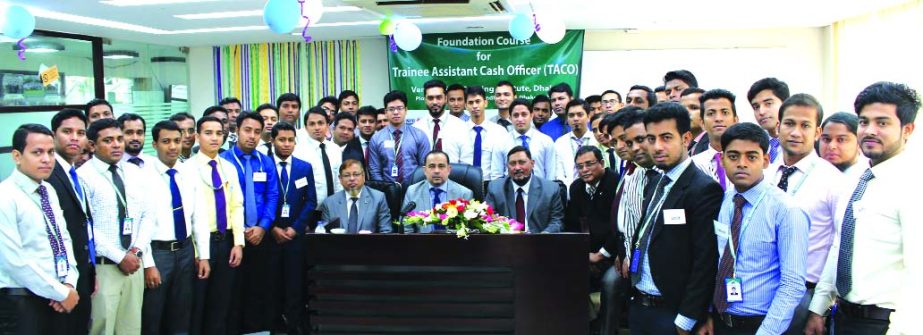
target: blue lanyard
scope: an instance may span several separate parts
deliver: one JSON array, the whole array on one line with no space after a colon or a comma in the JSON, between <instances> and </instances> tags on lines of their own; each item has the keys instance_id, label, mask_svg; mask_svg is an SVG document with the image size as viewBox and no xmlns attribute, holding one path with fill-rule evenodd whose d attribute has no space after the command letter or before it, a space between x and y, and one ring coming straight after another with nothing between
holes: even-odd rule
<instances>
[{"instance_id":1,"label":"blue lanyard","mask_svg":"<svg viewBox=\"0 0 923 335\"><path fill-rule=\"evenodd\" d=\"M253 156L258 160L259 164L259 172L264 172L263 169L262 160L260 155L258 151L254 150L251 154ZM246 169L243 164L237 156L236 151L232 151L232 155L235 159L239 166L245 171Z\"/></svg>"}]
</instances>

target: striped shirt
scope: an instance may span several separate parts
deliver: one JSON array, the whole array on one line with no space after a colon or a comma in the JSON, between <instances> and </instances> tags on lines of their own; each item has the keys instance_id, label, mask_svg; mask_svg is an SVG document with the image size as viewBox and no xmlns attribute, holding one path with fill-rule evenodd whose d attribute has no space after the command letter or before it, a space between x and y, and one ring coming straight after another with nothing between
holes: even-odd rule
<instances>
[{"instance_id":1,"label":"striped shirt","mask_svg":"<svg viewBox=\"0 0 923 335\"><path fill-rule=\"evenodd\" d=\"M739 316L766 316L757 333L782 334L788 328L794 311L805 293L805 278L810 220L808 216L790 196L767 180L763 180L741 194L746 200L742 212L742 225L736 253L735 276L741 280L743 302L730 302L726 313ZM732 188L725 195L716 225L724 225L724 229L714 229L727 232L725 236L716 233L719 253L719 259L731 255L724 255L735 210L734 197L738 192Z\"/></svg>"},{"instance_id":2,"label":"striped shirt","mask_svg":"<svg viewBox=\"0 0 923 335\"><path fill-rule=\"evenodd\" d=\"M630 262L631 244L639 222L642 216L643 198L643 192L647 182L646 173L648 169L638 166L632 174L626 174L622 181L622 195L620 199L617 215L617 226L620 232L625 235L624 244L625 250L629 252L625 256Z\"/></svg>"}]
</instances>

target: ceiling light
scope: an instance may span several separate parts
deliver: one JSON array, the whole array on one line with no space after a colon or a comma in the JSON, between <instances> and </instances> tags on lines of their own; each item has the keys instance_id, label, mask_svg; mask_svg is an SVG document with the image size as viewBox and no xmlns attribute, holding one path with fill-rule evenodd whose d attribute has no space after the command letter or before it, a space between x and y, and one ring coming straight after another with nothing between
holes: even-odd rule
<instances>
[{"instance_id":1,"label":"ceiling light","mask_svg":"<svg viewBox=\"0 0 923 335\"><path fill-rule=\"evenodd\" d=\"M186 62L186 58L182 57L162 56L160 57L153 57L150 59L151 63L184 63Z\"/></svg>"},{"instance_id":2,"label":"ceiling light","mask_svg":"<svg viewBox=\"0 0 923 335\"><path fill-rule=\"evenodd\" d=\"M86 25L90 25L145 33L156 34L168 34L169 31L138 25L84 16L75 15L52 11L37 7L27 7L34 16L43 18L71 22Z\"/></svg>"},{"instance_id":3,"label":"ceiling light","mask_svg":"<svg viewBox=\"0 0 923 335\"><path fill-rule=\"evenodd\" d=\"M187 3L210 2L214 2L219 0L104 0L99 3L116 6L122 7L127 6L135 6L156 5L179 4Z\"/></svg>"},{"instance_id":4,"label":"ceiling light","mask_svg":"<svg viewBox=\"0 0 923 335\"><path fill-rule=\"evenodd\" d=\"M103 59L115 60L134 59L139 57L139 53L135 51L125 50L114 50L110 51L103 51Z\"/></svg>"},{"instance_id":5,"label":"ceiling light","mask_svg":"<svg viewBox=\"0 0 923 335\"><path fill-rule=\"evenodd\" d=\"M199 33L222 32L246 31L267 30L269 28L265 25L257 25L255 26L246 26L224 27L210 28L190 29L169 31L164 34L186 34Z\"/></svg>"},{"instance_id":6,"label":"ceiling light","mask_svg":"<svg viewBox=\"0 0 923 335\"><path fill-rule=\"evenodd\" d=\"M24 44L26 48L25 52L30 53L52 53L66 50L63 44L57 42L43 41L39 41L31 42L27 39ZM21 49L18 44L14 44L11 48L15 51L19 51Z\"/></svg>"},{"instance_id":7,"label":"ceiling light","mask_svg":"<svg viewBox=\"0 0 923 335\"><path fill-rule=\"evenodd\" d=\"M194 14L186 14L174 15L175 17L188 20L211 19L229 18L252 17L258 17L262 16L264 12L261 8L257 10L227 11L221 12L214 12ZM324 13L349 12L361 11L361 8L354 6L331 6L329 7L324 7Z\"/></svg>"}]
</instances>

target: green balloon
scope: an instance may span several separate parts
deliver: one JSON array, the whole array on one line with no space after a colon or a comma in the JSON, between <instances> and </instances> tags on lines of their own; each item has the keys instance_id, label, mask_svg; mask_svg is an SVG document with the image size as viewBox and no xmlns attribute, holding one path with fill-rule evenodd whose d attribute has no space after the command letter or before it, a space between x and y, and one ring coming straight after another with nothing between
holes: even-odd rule
<instances>
[{"instance_id":1,"label":"green balloon","mask_svg":"<svg viewBox=\"0 0 923 335\"><path fill-rule=\"evenodd\" d=\"M385 35L391 35L394 33L395 29L395 23L390 19L392 18L387 18L383 19L379 26L379 30L380 34Z\"/></svg>"}]
</instances>

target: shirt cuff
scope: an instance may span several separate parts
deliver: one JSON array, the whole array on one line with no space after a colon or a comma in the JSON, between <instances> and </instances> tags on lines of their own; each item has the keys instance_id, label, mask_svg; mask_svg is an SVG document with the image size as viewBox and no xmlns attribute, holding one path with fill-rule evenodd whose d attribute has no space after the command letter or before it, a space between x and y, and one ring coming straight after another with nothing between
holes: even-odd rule
<instances>
[{"instance_id":1,"label":"shirt cuff","mask_svg":"<svg viewBox=\"0 0 923 335\"><path fill-rule=\"evenodd\" d=\"M608 258L612 258L611 254L604 248L600 248L599 251L601 254Z\"/></svg>"},{"instance_id":2,"label":"shirt cuff","mask_svg":"<svg viewBox=\"0 0 923 335\"><path fill-rule=\"evenodd\" d=\"M688 331L692 331L692 330L695 325L697 321L693 319L687 317L681 314L677 314L677 316L675 319L674 324L678 327L688 332Z\"/></svg>"}]
</instances>

